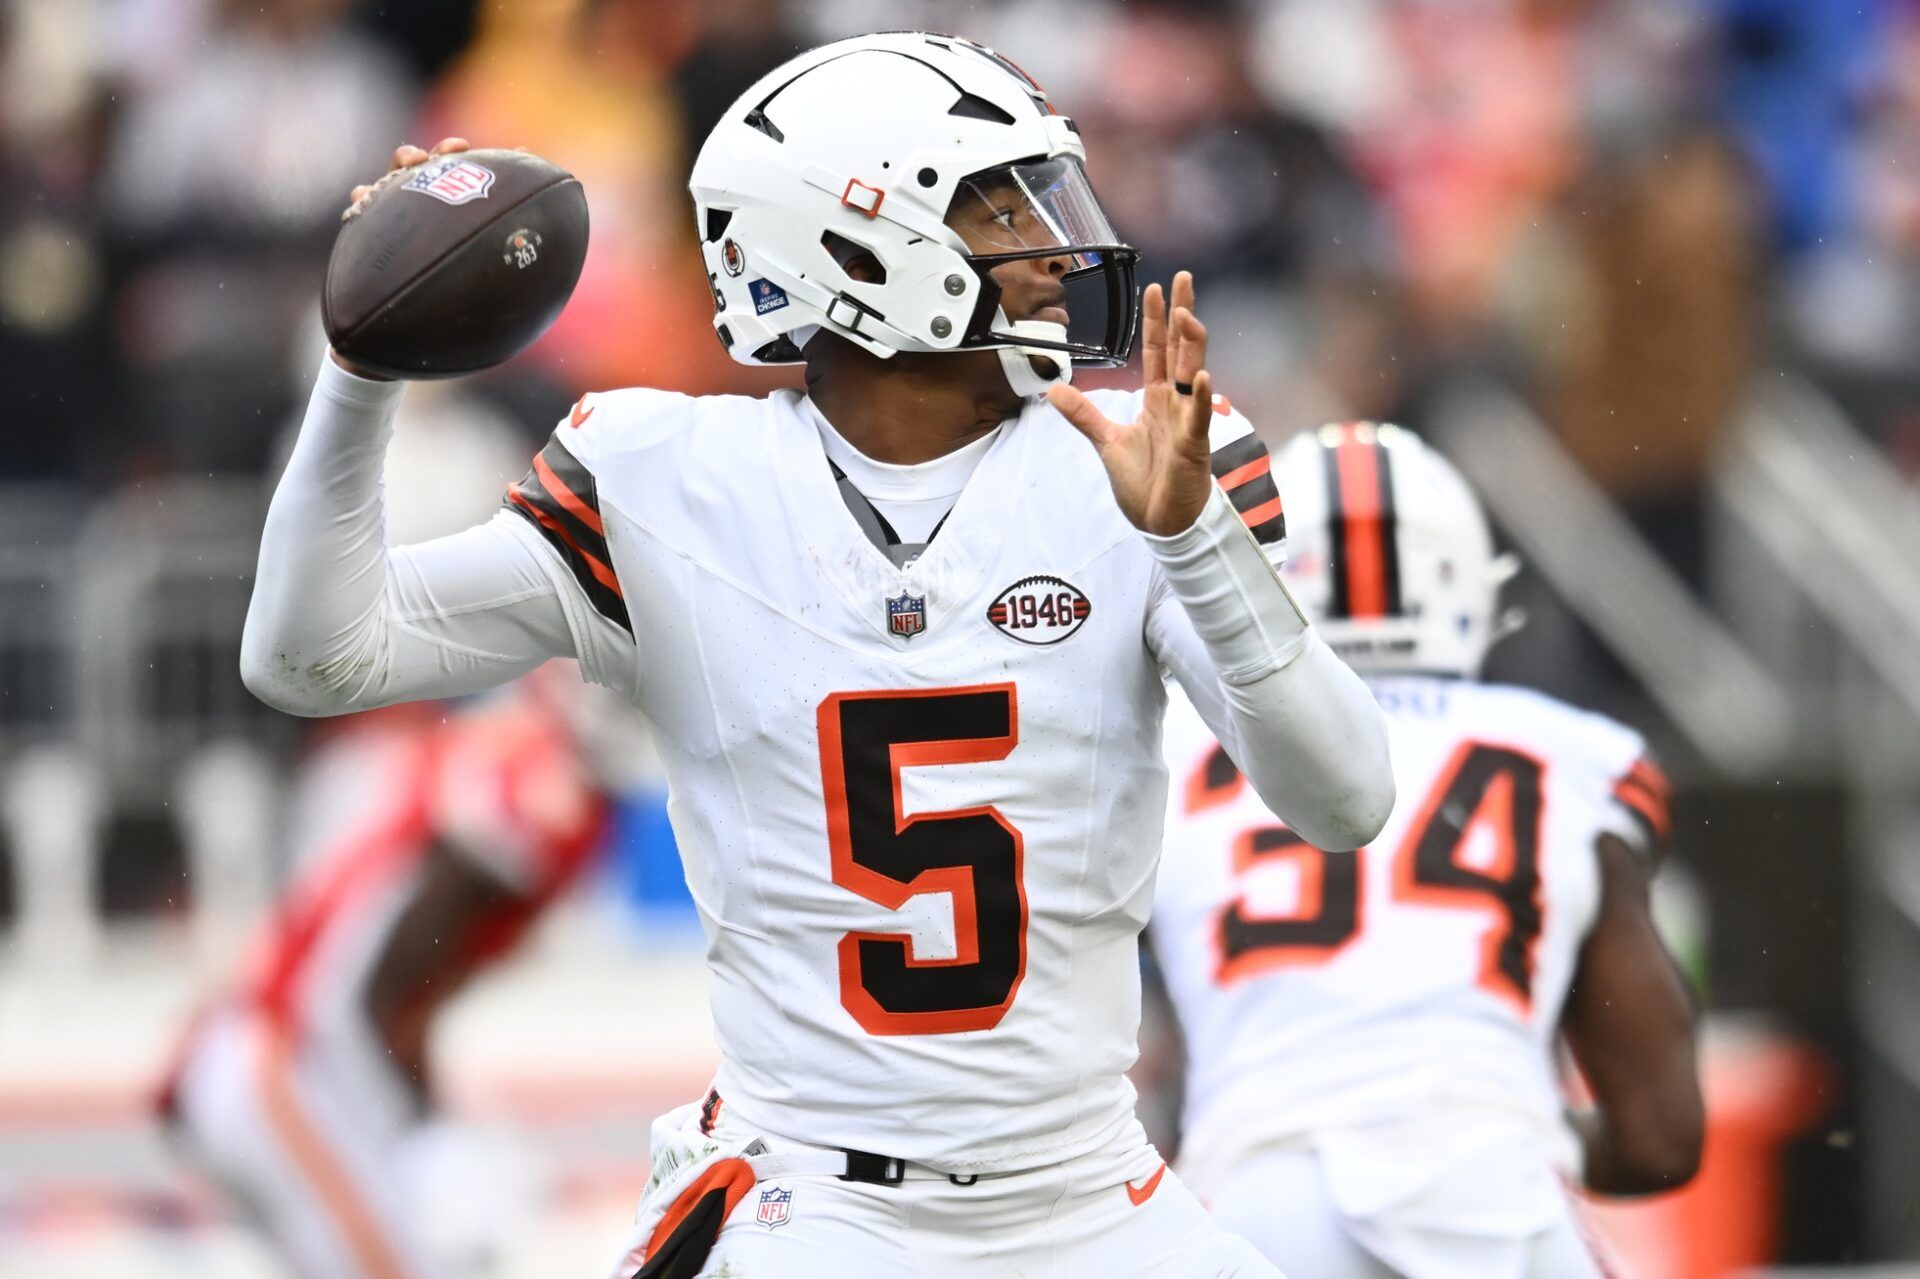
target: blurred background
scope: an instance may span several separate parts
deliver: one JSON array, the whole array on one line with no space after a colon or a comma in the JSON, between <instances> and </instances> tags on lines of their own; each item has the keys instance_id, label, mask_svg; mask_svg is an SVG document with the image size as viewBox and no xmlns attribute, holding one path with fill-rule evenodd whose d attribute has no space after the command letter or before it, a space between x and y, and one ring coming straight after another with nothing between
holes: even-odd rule
<instances>
[{"instance_id":1,"label":"blurred background","mask_svg":"<svg viewBox=\"0 0 1920 1279\"><path fill-rule=\"evenodd\" d=\"M1473 478L1527 570L1513 592L1529 624L1497 650L1491 675L1535 685L1643 728L1676 780L1676 860L1660 884L1660 915L1707 1003L1708 1167L1689 1192L1597 1214L1636 1275L1920 1273L1920 724L1920 4L1910 0L1154 0L0 0L0 1276L283 1274L160 1139L149 1102L188 1017L223 980L302 842L303 771L355 725L314 726L267 711L237 681L237 646L266 500L323 349L315 298L340 207L401 140L529 147L580 176L593 203L593 247L572 307L538 347L492 374L408 393L392 462L396 533L408 541L482 520L581 391L637 383L692 392L767 389L790 376L731 366L714 337L683 181L703 133L750 80L805 45L867 30L925 27L967 35L1019 60L1084 128L1095 187L1152 279L1194 269L1219 381L1273 443L1331 418L1395 419L1426 433ZM524 1221L497 1274L600 1274L644 1184L646 1122L703 1090L713 1060L699 955L655 780L643 766L627 782L600 862L511 965L464 995L434 1032L442 1094L458 1119L510 1142L527 1164ZM1141 1082L1166 1142L1173 1063L1164 1022L1150 1020Z\"/></svg>"}]
</instances>

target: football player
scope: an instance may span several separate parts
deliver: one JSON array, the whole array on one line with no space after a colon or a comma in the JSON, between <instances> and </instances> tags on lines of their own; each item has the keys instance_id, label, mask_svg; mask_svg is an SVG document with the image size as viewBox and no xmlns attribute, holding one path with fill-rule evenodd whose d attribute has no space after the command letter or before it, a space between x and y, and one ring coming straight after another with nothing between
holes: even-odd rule
<instances>
[{"instance_id":1,"label":"football player","mask_svg":"<svg viewBox=\"0 0 1920 1279\"><path fill-rule=\"evenodd\" d=\"M1170 713L1167 746L1174 773L1166 855L1149 934L1181 1023L1188 1061L1181 1171L1214 1211L1289 1273L1325 1279L1539 1279L1598 1274L1564 1191L1569 1180L1606 1195L1651 1192L1684 1184L1699 1160L1703 1126L1690 991L1649 920L1648 887L1668 831L1667 786L1633 731L1528 690L1479 682L1482 658L1501 627L1496 595L1513 562L1494 555L1486 520L1463 478L1412 434L1394 427L1350 423L1299 436L1280 454L1292 549L1283 573L1333 647L1366 676L1387 716L1399 801L1383 832L1359 850L1330 850L1280 816L1246 785L1246 759L1216 739L1190 706ZM1557 1087L1556 1048L1564 1037L1592 1089L1594 1106L1567 1116Z\"/></svg>"},{"instance_id":2,"label":"football player","mask_svg":"<svg viewBox=\"0 0 1920 1279\"><path fill-rule=\"evenodd\" d=\"M318 715L483 687L559 655L636 701L657 728L686 875L705 928L722 1065L707 1097L655 1124L654 1177L619 1278L730 1274L984 1276L1272 1274L1270 1265L1216 1227L1144 1140L1124 1073L1136 1054L1138 954L1160 842L1166 777L1159 735L1169 671L1251 767L1251 785L1320 845L1350 849L1373 837L1393 803L1383 721L1367 690L1307 625L1267 559L1281 536L1280 504L1249 423L1213 394L1189 276L1136 293L1133 250L1114 234L1084 174L1081 135L1030 78L992 50L949 36L891 32L805 52L749 88L706 139L690 181L721 342L743 364L804 363L808 388L753 399L625 390L583 396L490 524L422 546L389 550L382 535L378 464L400 388L327 364L269 517L242 656L250 687L285 710ZM1084 394L1068 384L1074 365L1121 365L1143 325L1145 388ZM455 163L406 147L397 165Z\"/></svg>"},{"instance_id":3,"label":"football player","mask_svg":"<svg viewBox=\"0 0 1920 1279\"><path fill-rule=\"evenodd\" d=\"M297 1273L309 1279L426 1279L454 1274L455 1253L485 1240L448 1239L428 1210L441 1178L434 1152L463 1150L438 1120L426 1049L433 1019L476 974L505 957L596 848L606 807L600 781L584 763L583 741L631 739L600 727L612 721L581 702L586 689L554 667L470 708L373 718L322 749L307 770L309 807L327 831L301 863L230 990L198 1017L186 1038L161 1106L190 1157L234 1194ZM467 1177L466 1196L492 1189Z\"/></svg>"}]
</instances>

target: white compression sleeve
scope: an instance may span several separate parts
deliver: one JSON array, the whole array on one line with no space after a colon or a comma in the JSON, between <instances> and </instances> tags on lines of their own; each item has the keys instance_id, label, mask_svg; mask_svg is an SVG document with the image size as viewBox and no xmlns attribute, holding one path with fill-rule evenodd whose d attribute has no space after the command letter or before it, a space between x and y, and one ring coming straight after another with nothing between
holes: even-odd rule
<instances>
[{"instance_id":1,"label":"white compression sleeve","mask_svg":"<svg viewBox=\"0 0 1920 1279\"><path fill-rule=\"evenodd\" d=\"M251 692L282 711L309 716L345 713L406 700L456 695L500 684L553 657L574 656L574 637L548 552L520 519L503 512L488 524L417 546L391 551L386 547L382 476L386 447L404 384L369 381L345 372L329 356L318 378L302 428L269 510L242 644L242 675Z\"/></svg>"},{"instance_id":2,"label":"white compression sleeve","mask_svg":"<svg viewBox=\"0 0 1920 1279\"><path fill-rule=\"evenodd\" d=\"M1376 836L1392 810L1394 788L1383 717L1366 686L1314 633L1225 494L1216 486L1198 521L1172 537L1145 535L1171 590L1209 660L1199 663L1170 652L1167 659L1262 800L1302 837L1324 850L1352 850ZM1211 674L1213 688L1194 688Z\"/></svg>"}]
</instances>

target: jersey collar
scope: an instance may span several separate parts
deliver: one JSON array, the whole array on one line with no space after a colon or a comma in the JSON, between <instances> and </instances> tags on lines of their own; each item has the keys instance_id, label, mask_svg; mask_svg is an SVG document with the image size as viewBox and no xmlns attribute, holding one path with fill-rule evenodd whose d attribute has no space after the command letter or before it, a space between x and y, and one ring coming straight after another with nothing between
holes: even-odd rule
<instances>
[{"instance_id":1,"label":"jersey collar","mask_svg":"<svg viewBox=\"0 0 1920 1279\"><path fill-rule=\"evenodd\" d=\"M965 614L978 595L1017 513L1021 468L1030 432L1022 429L1033 407L995 432L935 539L910 566L898 566L871 538L841 495L809 406L798 391L782 391L771 397L776 415L777 473L788 520L821 572L828 588L866 625L902 652L915 653L943 647L949 639L972 629ZM903 592L926 599L927 632L910 640L889 633L885 601Z\"/></svg>"}]
</instances>

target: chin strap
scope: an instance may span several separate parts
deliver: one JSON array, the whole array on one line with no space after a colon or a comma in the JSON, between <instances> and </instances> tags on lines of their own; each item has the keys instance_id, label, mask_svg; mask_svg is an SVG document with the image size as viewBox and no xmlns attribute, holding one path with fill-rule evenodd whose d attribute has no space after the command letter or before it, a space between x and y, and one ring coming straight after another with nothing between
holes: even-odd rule
<instances>
[{"instance_id":1,"label":"chin strap","mask_svg":"<svg viewBox=\"0 0 1920 1279\"><path fill-rule=\"evenodd\" d=\"M1044 394L1048 387L1057 383L1070 383L1072 379L1072 360L1059 351L1041 347L1011 346L998 349L1001 366L1010 387L1015 394L1023 398ZM1064 325L1042 321L1025 320L1003 324L995 331L1018 337L1036 338L1064 342L1068 334ZM1035 361L1056 371L1051 377L1035 371Z\"/></svg>"}]
</instances>

